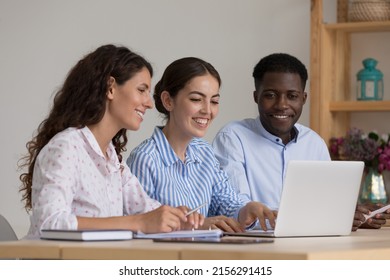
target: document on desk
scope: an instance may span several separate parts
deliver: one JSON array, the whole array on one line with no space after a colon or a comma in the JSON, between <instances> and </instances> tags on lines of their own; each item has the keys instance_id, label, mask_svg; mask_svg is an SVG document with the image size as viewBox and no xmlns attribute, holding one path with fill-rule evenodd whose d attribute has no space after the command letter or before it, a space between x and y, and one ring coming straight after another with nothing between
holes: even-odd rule
<instances>
[{"instance_id":1,"label":"document on desk","mask_svg":"<svg viewBox=\"0 0 390 280\"><path fill-rule=\"evenodd\" d=\"M223 235L223 231L219 229L212 229L210 230L182 230L165 233L146 234L142 232L137 232L134 236L134 238L149 239L173 238L218 238L222 236Z\"/></svg>"}]
</instances>

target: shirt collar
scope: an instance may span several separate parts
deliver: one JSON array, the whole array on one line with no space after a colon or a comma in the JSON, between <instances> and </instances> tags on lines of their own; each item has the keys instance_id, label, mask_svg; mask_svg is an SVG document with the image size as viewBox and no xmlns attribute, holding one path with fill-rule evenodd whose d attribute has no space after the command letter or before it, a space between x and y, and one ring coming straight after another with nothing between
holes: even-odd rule
<instances>
[{"instance_id":1,"label":"shirt collar","mask_svg":"<svg viewBox=\"0 0 390 280\"><path fill-rule=\"evenodd\" d=\"M95 137L91 131L86 125L85 127L81 128L80 131L82 135L83 135L86 142L97 155L102 158L105 159L105 157L102 151L101 150L99 145ZM107 149L107 153L109 160L109 162L119 168L120 166L119 160L116 153L115 149L112 143L111 141Z\"/></svg>"},{"instance_id":2,"label":"shirt collar","mask_svg":"<svg viewBox=\"0 0 390 280\"><path fill-rule=\"evenodd\" d=\"M265 129L260 120L260 117L258 116L256 121L259 127L259 131L260 135L273 142L280 145L284 145L282 139L270 133ZM295 144L298 140L299 134L299 130L297 126L295 124L293 128L295 136L289 143L294 142Z\"/></svg>"},{"instance_id":3,"label":"shirt collar","mask_svg":"<svg viewBox=\"0 0 390 280\"><path fill-rule=\"evenodd\" d=\"M162 130L163 127L157 126L154 130L152 137L156 145L156 147L164 164L168 166L172 165L180 160L176 154L171 146ZM198 148L196 143L198 139L194 138L189 144L186 151L186 157L185 164L201 162L200 158L197 156Z\"/></svg>"}]
</instances>

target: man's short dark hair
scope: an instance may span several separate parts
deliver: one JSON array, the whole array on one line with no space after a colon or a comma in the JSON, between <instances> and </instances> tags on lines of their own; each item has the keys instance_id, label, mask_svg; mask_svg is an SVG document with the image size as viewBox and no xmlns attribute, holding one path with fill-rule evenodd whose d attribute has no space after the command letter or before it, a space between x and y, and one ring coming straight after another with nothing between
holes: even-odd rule
<instances>
[{"instance_id":1,"label":"man's short dark hair","mask_svg":"<svg viewBox=\"0 0 390 280\"><path fill-rule=\"evenodd\" d=\"M299 74L302 83L302 87L304 90L308 76L307 70L304 64L299 60L295 57L285 53L275 53L265 57L260 60L254 68L252 76L253 76L255 83L255 87L257 91L263 78L265 73L269 72L290 73L294 73Z\"/></svg>"}]
</instances>

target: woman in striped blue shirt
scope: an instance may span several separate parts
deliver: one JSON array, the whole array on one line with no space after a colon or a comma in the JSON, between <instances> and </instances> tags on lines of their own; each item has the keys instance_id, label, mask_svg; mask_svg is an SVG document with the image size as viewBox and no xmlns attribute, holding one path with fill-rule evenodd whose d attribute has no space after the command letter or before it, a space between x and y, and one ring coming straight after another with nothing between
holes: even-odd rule
<instances>
[{"instance_id":1,"label":"woman in striped blue shirt","mask_svg":"<svg viewBox=\"0 0 390 280\"><path fill-rule=\"evenodd\" d=\"M131 152L127 162L133 174L137 177L148 194L161 203L173 206L185 205L191 209L206 203L199 211L206 217L203 228L219 228L225 231L238 232L251 225L258 219L262 227L266 229L265 219L269 219L270 225L274 226L275 214L259 202L244 203L230 184L227 175L220 167L211 146L202 139L219 109L219 90L221 82L219 74L212 65L200 59L192 57L187 57L175 61L168 66L159 82L155 85L154 99L157 110L165 116L167 124L163 127L156 127L151 138L144 141Z\"/></svg>"}]
</instances>

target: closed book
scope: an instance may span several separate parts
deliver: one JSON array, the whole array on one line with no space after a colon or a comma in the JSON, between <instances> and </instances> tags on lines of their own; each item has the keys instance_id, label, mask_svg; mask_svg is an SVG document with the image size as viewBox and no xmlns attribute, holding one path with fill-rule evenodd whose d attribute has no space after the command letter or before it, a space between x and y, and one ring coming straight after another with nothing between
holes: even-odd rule
<instances>
[{"instance_id":1,"label":"closed book","mask_svg":"<svg viewBox=\"0 0 390 280\"><path fill-rule=\"evenodd\" d=\"M86 241L99 241L122 240L128 240L133 238L133 232L129 230L121 229L88 229L84 230L42 230L41 235L41 239L60 240L65 240Z\"/></svg>"},{"instance_id":2,"label":"closed book","mask_svg":"<svg viewBox=\"0 0 390 280\"><path fill-rule=\"evenodd\" d=\"M223 235L223 231L218 229L212 229L210 230L184 230L174 231L166 233L162 233L146 234L142 232L138 232L136 233L134 238L151 239L172 238L218 238L222 236Z\"/></svg>"}]
</instances>

